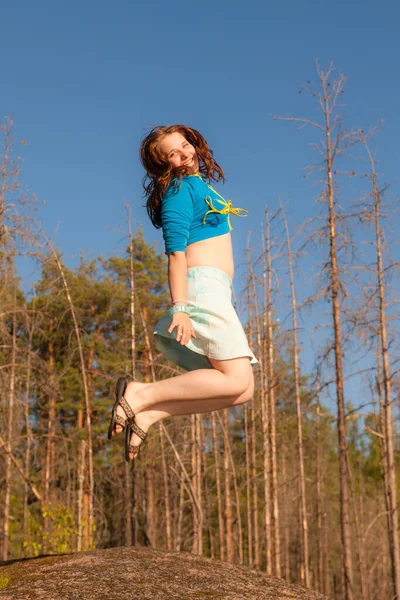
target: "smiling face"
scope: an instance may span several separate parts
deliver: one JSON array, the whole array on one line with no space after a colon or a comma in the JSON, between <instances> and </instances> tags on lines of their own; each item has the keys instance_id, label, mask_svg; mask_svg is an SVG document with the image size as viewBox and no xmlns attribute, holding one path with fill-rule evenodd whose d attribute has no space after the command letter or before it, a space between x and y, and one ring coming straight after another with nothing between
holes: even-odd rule
<instances>
[{"instance_id":1,"label":"smiling face","mask_svg":"<svg viewBox=\"0 0 400 600\"><path fill-rule=\"evenodd\" d=\"M187 167L187 173L192 174L198 173L199 169L199 162L196 150L194 146L188 142L184 136L179 132L177 131L163 136L159 143L159 148L165 159L169 162L172 167Z\"/></svg>"}]
</instances>

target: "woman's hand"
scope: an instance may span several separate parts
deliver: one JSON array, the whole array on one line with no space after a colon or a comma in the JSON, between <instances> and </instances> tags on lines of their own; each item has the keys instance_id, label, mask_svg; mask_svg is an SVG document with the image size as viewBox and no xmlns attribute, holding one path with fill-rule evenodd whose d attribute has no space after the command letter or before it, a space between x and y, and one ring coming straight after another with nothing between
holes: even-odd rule
<instances>
[{"instance_id":1,"label":"woman's hand","mask_svg":"<svg viewBox=\"0 0 400 600\"><path fill-rule=\"evenodd\" d=\"M172 315L172 321L168 331L170 334L176 326L177 328L176 340L183 345L186 345L191 338L191 337L196 338L193 328L192 323L189 316L187 312L177 312Z\"/></svg>"}]
</instances>

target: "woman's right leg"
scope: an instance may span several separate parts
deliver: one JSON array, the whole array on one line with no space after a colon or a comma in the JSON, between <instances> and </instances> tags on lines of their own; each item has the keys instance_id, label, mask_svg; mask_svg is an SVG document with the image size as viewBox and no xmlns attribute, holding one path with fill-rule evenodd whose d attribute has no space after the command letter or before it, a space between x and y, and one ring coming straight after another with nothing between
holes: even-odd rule
<instances>
[{"instance_id":1,"label":"woman's right leg","mask_svg":"<svg viewBox=\"0 0 400 600\"><path fill-rule=\"evenodd\" d=\"M173 400L177 402L182 401L192 401L194 410L199 401L225 399L240 395L247 390L251 380L251 372L252 368L248 356L229 360L210 360L214 367L213 369L200 369L188 372L178 376L145 385L135 390L135 384L128 384L125 397L136 413L151 409L155 405Z\"/></svg>"},{"instance_id":2,"label":"woman's right leg","mask_svg":"<svg viewBox=\"0 0 400 600\"><path fill-rule=\"evenodd\" d=\"M158 382L147 384L136 382L129 383L124 395L134 411L139 425L142 427L138 420L138 414L146 413L148 419L150 411L160 412L160 416L155 421L174 415L202 413L217 410L247 402L252 396L254 385L253 370L247 357L229 360L219 361L210 359L215 369L200 369ZM152 395L142 409L137 401L140 396L146 392L151 394L155 390L155 401L151 402ZM123 429L117 424L114 434L119 432ZM118 406L117 413L124 417L122 409ZM168 397L170 393L176 393L178 398ZM206 397L215 390L216 396ZM163 394L160 401L160 387ZM143 418L139 420L145 424ZM217 378L217 385L214 383Z\"/></svg>"},{"instance_id":3,"label":"woman's right leg","mask_svg":"<svg viewBox=\"0 0 400 600\"><path fill-rule=\"evenodd\" d=\"M185 401L181 400L177 401L173 400L154 405L148 410L142 411L137 415L136 420L141 428L142 426L138 419L143 418L143 422L149 426L162 419L172 416L205 413L215 410L220 410L231 407L240 405L252 399L254 391L254 382L253 371L251 367L251 378L248 387L243 393L238 396L233 396L229 398L223 398L203 400L197 400L194 405L192 401Z\"/></svg>"},{"instance_id":4,"label":"woman's right leg","mask_svg":"<svg viewBox=\"0 0 400 600\"><path fill-rule=\"evenodd\" d=\"M242 401L247 401L252 397L254 387L252 368L247 357L221 361L210 359L214 368L210 370L204 369L189 372L182 375L143 386L134 383L129 384L124 395L136 416L136 423L146 431L146 412L153 411L156 405L159 413L164 412L164 417L160 414L157 419L169 416L183 414L193 414L223 409L238 403L239 397L243 396ZM133 433L131 437L131 445L137 445L140 441L137 435ZM251 395L247 392L251 387ZM168 411L164 410L168 404Z\"/></svg>"},{"instance_id":5,"label":"woman's right leg","mask_svg":"<svg viewBox=\"0 0 400 600\"><path fill-rule=\"evenodd\" d=\"M159 421L166 418L173 416L205 413L216 410L220 410L240 405L252 399L254 391L254 380L252 375L248 389L239 396L234 396L230 398L216 399L197 401L194 411L192 401L170 401L154 405L150 410L146 410L141 412L135 416L135 421L142 430L147 433L150 427ZM130 441L132 445L140 444L140 439L134 433Z\"/></svg>"}]
</instances>

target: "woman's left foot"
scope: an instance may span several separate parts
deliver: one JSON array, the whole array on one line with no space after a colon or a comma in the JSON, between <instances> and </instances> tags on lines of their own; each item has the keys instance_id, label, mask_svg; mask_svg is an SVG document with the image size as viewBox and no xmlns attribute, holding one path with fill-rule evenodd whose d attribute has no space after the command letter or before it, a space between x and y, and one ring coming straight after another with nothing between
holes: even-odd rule
<instances>
[{"instance_id":1,"label":"woman's left foot","mask_svg":"<svg viewBox=\"0 0 400 600\"><path fill-rule=\"evenodd\" d=\"M121 378L117 381L116 390L116 399L120 399L115 412L115 423L111 435L113 437L125 429L125 456L126 460L133 460L137 457L140 447L146 438L149 427L159 419L159 415L150 410L146 410L142 412L138 412L136 398L138 391L148 386L148 384L134 381L126 383L125 378Z\"/></svg>"},{"instance_id":2,"label":"woman's left foot","mask_svg":"<svg viewBox=\"0 0 400 600\"><path fill-rule=\"evenodd\" d=\"M140 448L144 441L147 435L147 431L154 422L149 413L149 411L145 411L135 416L135 421L132 428L128 426L125 442L126 444L126 460L134 460L138 456Z\"/></svg>"}]
</instances>

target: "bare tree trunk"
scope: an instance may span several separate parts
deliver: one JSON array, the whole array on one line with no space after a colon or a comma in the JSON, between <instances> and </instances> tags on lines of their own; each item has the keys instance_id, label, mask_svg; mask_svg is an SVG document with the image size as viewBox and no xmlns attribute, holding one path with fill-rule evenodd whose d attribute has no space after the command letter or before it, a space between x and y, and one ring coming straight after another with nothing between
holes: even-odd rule
<instances>
[{"instance_id":1,"label":"bare tree trunk","mask_svg":"<svg viewBox=\"0 0 400 600\"><path fill-rule=\"evenodd\" d=\"M324 510L323 517L323 522L324 544L324 592L326 596L330 597L331 592L330 581L329 555L328 535L327 515Z\"/></svg>"},{"instance_id":2,"label":"bare tree trunk","mask_svg":"<svg viewBox=\"0 0 400 600\"><path fill-rule=\"evenodd\" d=\"M239 490L237 482L237 477L235 465L232 454L230 441L229 436L229 429L227 430L218 412L218 418L219 418L226 442L228 450L229 455L229 459L232 471L232 478L234 487L236 504L236 510L238 535L239 557L239 563L243 565L243 538L242 523L240 507L240 497ZM229 427L229 423L227 420L228 426Z\"/></svg>"},{"instance_id":3,"label":"bare tree trunk","mask_svg":"<svg viewBox=\"0 0 400 600\"><path fill-rule=\"evenodd\" d=\"M274 369L274 354L272 302L272 266L269 216L267 206L265 210L266 220L266 248L267 268L266 272L267 276L267 364L268 392L270 416L271 464L271 485L272 503L274 546L274 559L275 575L281 577L280 554L279 508L278 501L277 453L276 430L276 406L275 389L276 383Z\"/></svg>"},{"instance_id":4,"label":"bare tree trunk","mask_svg":"<svg viewBox=\"0 0 400 600\"><path fill-rule=\"evenodd\" d=\"M78 552L82 550L83 542L83 492L84 484L85 462L85 440L81 440L80 445L79 467L78 484L78 511L77 509L78 517L78 526L77 549Z\"/></svg>"},{"instance_id":5,"label":"bare tree trunk","mask_svg":"<svg viewBox=\"0 0 400 600\"><path fill-rule=\"evenodd\" d=\"M254 540L254 567L259 570L260 567L260 549L259 536L258 513L258 495L257 474L256 451L256 419L255 404L254 400L251 404L251 439L252 443L251 450L251 459L253 503L253 518Z\"/></svg>"},{"instance_id":6,"label":"bare tree trunk","mask_svg":"<svg viewBox=\"0 0 400 600\"><path fill-rule=\"evenodd\" d=\"M132 496L133 492L133 478L134 460L132 464L125 461L125 468L124 472L125 478L125 497L124 516L125 524L124 529L125 541L125 546L129 547L133 545L133 530L134 532L133 523L132 513L133 507L133 500Z\"/></svg>"},{"instance_id":7,"label":"bare tree trunk","mask_svg":"<svg viewBox=\"0 0 400 600\"><path fill-rule=\"evenodd\" d=\"M248 414L250 407L247 403L244 406L244 415L245 437L245 445L246 467L246 499L247 521L248 545L248 565L253 567L253 547L252 549L253 541L252 523L251 512L251 495L250 472L250 463L249 440L249 433Z\"/></svg>"},{"instance_id":8,"label":"bare tree trunk","mask_svg":"<svg viewBox=\"0 0 400 600\"><path fill-rule=\"evenodd\" d=\"M174 453L178 463L186 480L187 484L186 489L192 502L194 506L193 510L197 509L199 513L203 512L199 504L197 496L191 482L191 478L190 478L179 454L173 442L170 437L166 428L163 429L164 433ZM202 515L201 518L202 521Z\"/></svg>"},{"instance_id":9,"label":"bare tree trunk","mask_svg":"<svg viewBox=\"0 0 400 600\"><path fill-rule=\"evenodd\" d=\"M155 500L154 477L154 465L150 462L147 466L145 474L146 484L146 534L148 542L153 548L157 548L156 523L156 509Z\"/></svg>"},{"instance_id":10,"label":"bare tree trunk","mask_svg":"<svg viewBox=\"0 0 400 600\"><path fill-rule=\"evenodd\" d=\"M30 469L31 457L31 449L32 433L30 423L30 409L29 402L31 386L31 371L32 341L34 329L34 317L32 317L32 322L28 324L29 330L26 383L25 396L24 410L26 433L25 467L25 472L26 480L24 486L24 508L23 523L24 541L31 541L29 518L29 508L28 504L29 488L28 482Z\"/></svg>"},{"instance_id":11,"label":"bare tree trunk","mask_svg":"<svg viewBox=\"0 0 400 600\"><path fill-rule=\"evenodd\" d=\"M234 551L233 534L233 515L230 484L230 467L228 440L228 433L229 429L228 424L228 416L227 409L223 409L224 438L224 460L223 464L224 470L224 479L225 487L224 491L225 501L225 513L227 560L230 562L234 562L235 555Z\"/></svg>"},{"instance_id":12,"label":"bare tree trunk","mask_svg":"<svg viewBox=\"0 0 400 600\"><path fill-rule=\"evenodd\" d=\"M202 478L202 482L204 482L204 502L205 520L205 524L207 531L209 541L210 555L211 558L215 558L215 544L212 524L211 520L210 501L212 497L208 485L207 470L207 466L206 459L204 459L203 464ZM205 448L205 437L204 419L201 422L201 447Z\"/></svg>"},{"instance_id":13,"label":"bare tree trunk","mask_svg":"<svg viewBox=\"0 0 400 600\"><path fill-rule=\"evenodd\" d=\"M330 274L330 285L334 334L334 346L338 416L338 442L339 448L340 482L341 530L343 552L343 561L345 600L354 600L351 543L351 536L349 506L348 461L348 452L346 436L346 426L342 356L343 357L340 303L340 279L337 255L336 228L335 193L333 178L333 151L331 137L331 124L330 120L332 108L329 103L330 95L327 85L327 78L325 74L319 71L323 92L323 104L325 120L326 158L327 194L329 213Z\"/></svg>"},{"instance_id":14,"label":"bare tree trunk","mask_svg":"<svg viewBox=\"0 0 400 600\"><path fill-rule=\"evenodd\" d=\"M261 407L263 442L263 470L264 504L264 525L266 564L266 570L267 574L272 574L272 555L271 532L271 503L270 498L271 494L270 477L270 464L271 460L269 438L269 428L270 424L269 411L269 406L266 391L267 383L265 375L266 373L264 363L264 349L265 345L261 339L261 328L258 307L258 299L253 267L252 266L249 245L247 249L248 255L248 266L253 289L258 351L258 357L260 368L261 398ZM248 288L248 299L249 313L251 308L250 289L250 282ZM266 295L264 290L264 303L266 303ZM264 271L264 283L266 280L266 274ZM265 249L263 255L265 265ZM264 337L266 333L266 329L264 327ZM266 319L266 313L264 313L264 319ZM264 244L264 235L263 237L263 246Z\"/></svg>"},{"instance_id":15,"label":"bare tree trunk","mask_svg":"<svg viewBox=\"0 0 400 600\"><path fill-rule=\"evenodd\" d=\"M289 488L287 475L286 462L286 452L284 447L282 453L282 475L284 491L285 502L283 504L284 516L283 514L284 522L284 553L285 577L286 581L290 581L290 541L289 524L289 520L287 512L287 504L289 500Z\"/></svg>"},{"instance_id":16,"label":"bare tree trunk","mask_svg":"<svg viewBox=\"0 0 400 600\"><path fill-rule=\"evenodd\" d=\"M326 187L322 194L328 205L329 259L329 274L334 336L334 346L337 402L338 410L339 477L340 481L340 513L341 533L343 552L343 565L345 600L353 600L353 574L351 550L351 538L349 505L348 462L347 449L342 356L342 339L340 301L340 275L337 257L335 191L333 176L333 162L338 153L342 152L343 148L339 147L340 142L350 144L356 137L355 133L341 133L340 124L338 125L338 137L331 141L332 128L331 117L338 97L342 90L344 80L342 76L332 84L328 81L331 69L325 74L317 67L318 75L320 79L322 94L318 94L310 90L310 94L317 97L323 113L325 121L324 126L305 119L282 117L285 121L298 121L309 124L324 132L325 138L323 143L324 165L326 176Z\"/></svg>"},{"instance_id":17,"label":"bare tree trunk","mask_svg":"<svg viewBox=\"0 0 400 600\"><path fill-rule=\"evenodd\" d=\"M260 372L263 379L264 391L262 407L263 431L264 476L265 500L265 513L264 517L265 523L266 551L266 570L267 574L272 574L272 547L271 524L271 511L272 507L271 498L271 455L270 432L270 405L268 392L270 385L269 381L268 366L269 359L268 352L268 338L269 340L267 313L268 315L268 305L267 266L267 252L264 232L262 232L263 281L263 329L262 360L263 368Z\"/></svg>"},{"instance_id":18,"label":"bare tree trunk","mask_svg":"<svg viewBox=\"0 0 400 600\"><path fill-rule=\"evenodd\" d=\"M56 432L55 422L56 416L56 398L55 375L55 359L54 348L52 340L52 335L54 327L54 319L51 317L50 324L50 335L48 347L49 357L49 379L50 387L48 399L48 437L46 461L45 495L46 502L54 503L54 490L56 450L55 436Z\"/></svg>"},{"instance_id":19,"label":"bare tree trunk","mask_svg":"<svg viewBox=\"0 0 400 600\"><path fill-rule=\"evenodd\" d=\"M47 438L44 483L44 500L45 504L53 503L54 499L52 496L55 468L55 422L56 404L54 375L55 367L55 362L54 349L52 341L52 336L54 328L54 319L50 317L49 330L49 341L48 345L49 359L49 383L48 406ZM43 550L46 554L48 551L48 545L47 540L49 536L49 511L46 510L43 517L44 539Z\"/></svg>"},{"instance_id":20,"label":"bare tree trunk","mask_svg":"<svg viewBox=\"0 0 400 600\"><path fill-rule=\"evenodd\" d=\"M135 284L134 259L133 237L131 227L131 214L129 206L126 205L128 216L129 245L129 255L130 275L129 279L130 283L130 305L131 327L131 370L132 378L135 379L136 375L136 342L135 319L135 295L136 297Z\"/></svg>"},{"instance_id":21,"label":"bare tree trunk","mask_svg":"<svg viewBox=\"0 0 400 600\"><path fill-rule=\"evenodd\" d=\"M184 501L184 493L185 489L184 480L184 475L181 475L179 482L179 495L178 516L176 533L175 546L175 550L180 551L182 547L182 529L183 523ZM185 429L183 433L183 444L185 448L187 440L187 430Z\"/></svg>"},{"instance_id":22,"label":"bare tree trunk","mask_svg":"<svg viewBox=\"0 0 400 600\"><path fill-rule=\"evenodd\" d=\"M368 600L370 593L368 577L368 570L366 553L365 536L365 515L364 506L365 490L363 474L361 465L359 465L360 469L360 489L359 500L360 544L360 563L361 585L363 590L364 588L365 598Z\"/></svg>"},{"instance_id":23,"label":"bare tree trunk","mask_svg":"<svg viewBox=\"0 0 400 600\"><path fill-rule=\"evenodd\" d=\"M317 559L318 569L317 567L318 577L318 589L322 594L324 591L324 587L323 583L324 579L324 554L323 531L322 499L322 484L321 461L321 450L320 446L321 442L320 421L320 405L319 388L317 394L317 418L316 441L316 494L317 516L317 549L318 554ZM317 385L319 386L319 381Z\"/></svg>"},{"instance_id":24,"label":"bare tree trunk","mask_svg":"<svg viewBox=\"0 0 400 600\"><path fill-rule=\"evenodd\" d=\"M147 537L147 543L156 549L157 545L156 511L156 506L154 482L154 474L155 464L151 455L147 462L145 476L145 492L146 496L145 503L145 533ZM144 382L148 382L155 381L155 376L152 352L147 330L148 314L148 309L146 305L142 307L138 297L137 299L142 323L145 342L145 350L143 360Z\"/></svg>"},{"instance_id":25,"label":"bare tree trunk","mask_svg":"<svg viewBox=\"0 0 400 600\"><path fill-rule=\"evenodd\" d=\"M131 546L132 544L136 547L138 540L138 521L137 512L136 489L135 483L136 481L136 464L134 460L132 466L127 463L125 467L125 495L126 499L125 508L125 519L126 545ZM130 306L131 328L131 375L134 381L136 377L136 341L135 318L135 298L136 294L135 285L134 258L133 238L131 227L131 213L129 205L126 205L128 225L129 241L129 260L130 270L129 274L130 290Z\"/></svg>"},{"instance_id":26,"label":"bare tree trunk","mask_svg":"<svg viewBox=\"0 0 400 600\"><path fill-rule=\"evenodd\" d=\"M381 357L382 353L381 346L381 338L378 333L377 340L377 373L376 382L379 404L379 419L377 424L377 428L380 432L379 438L381 454L381 464L383 484L384 498L387 516L387 523L388 545L389 553L391 556L391 549L393 546L393 536L390 506L389 482L387 465L387 437L385 433L384 406L384 401L382 389L382 376Z\"/></svg>"},{"instance_id":27,"label":"bare tree trunk","mask_svg":"<svg viewBox=\"0 0 400 600\"><path fill-rule=\"evenodd\" d=\"M197 452L196 447L197 443L196 436L196 423L195 414L190 414L191 430L191 482L194 494L198 500L199 492L197 485L198 483L196 470L197 466ZM193 530L192 553L197 554L199 553L199 513L193 504L192 520L193 518Z\"/></svg>"},{"instance_id":28,"label":"bare tree trunk","mask_svg":"<svg viewBox=\"0 0 400 600\"><path fill-rule=\"evenodd\" d=\"M83 549L91 549L93 541L92 526L90 525L93 496L90 486L89 461L84 460L83 498L83 513L82 517L84 526L83 533ZM86 384L89 398L90 396L92 373L92 368L94 356L94 344L92 343L88 350L88 356L86 370L87 375ZM82 409L80 412L80 425L82 429L87 428L87 417L84 412L84 407L82 402ZM95 318L96 309L94 305L91 305L91 311L92 317ZM85 442L86 453L89 454L89 442L87 438Z\"/></svg>"},{"instance_id":29,"label":"bare tree trunk","mask_svg":"<svg viewBox=\"0 0 400 600\"><path fill-rule=\"evenodd\" d=\"M361 530L358 509L356 501L356 497L353 483L352 478L352 472L349 464L349 488L351 496L353 506L353 510L356 534L358 554L360 580L361 600L367 600L366 585L366 573L365 564L364 547Z\"/></svg>"},{"instance_id":30,"label":"bare tree trunk","mask_svg":"<svg viewBox=\"0 0 400 600\"><path fill-rule=\"evenodd\" d=\"M198 554L203 555L203 529L204 525L203 516L203 496L202 492L203 488L202 481L202 452L203 448L202 443L202 414L196 414L195 419L196 443L195 447L196 455L196 482L198 501L201 508L198 517Z\"/></svg>"},{"instance_id":31,"label":"bare tree trunk","mask_svg":"<svg viewBox=\"0 0 400 600\"><path fill-rule=\"evenodd\" d=\"M324 188L320 196L326 203L328 207L327 228L318 232L328 232L329 242L329 290L330 294L334 335L334 348L337 402L338 410L338 428L340 497L341 535L343 552L342 556L344 580L345 600L354 600L351 543L351 535L349 507L348 472L348 452L346 436L346 426L342 356L342 339L340 297L341 284L337 253L337 218L333 163L335 158L342 153L349 146L359 140L360 131L350 132L342 127L341 117L336 114L332 120L332 115L339 96L342 92L344 80L343 76L332 82L328 81L332 67L325 73L321 71L317 64L317 70L320 81L322 92L317 94L310 86L309 91L318 102L324 117L324 125L306 119L282 117L281 120L302 122L323 131L324 137L321 148L317 145L317 149L323 156L323 165L316 168L325 172ZM314 169L309 168L309 173Z\"/></svg>"},{"instance_id":32,"label":"bare tree trunk","mask_svg":"<svg viewBox=\"0 0 400 600\"><path fill-rule=\"evenodd\" d=\"M222 503L222 491L220 471L220 458L217 437L216 421L215 412L211 412L211 418L213 437L215 468L216 479L217 495L218 517L219 548L220 552L220 559L225 561L225 546L224 525L224 521Z\"/></svg>"},{"instance_id":33,"label":"bare tree trunk","mask_svg":"<svg viewBox=\"0 0 400 600\"><path fill-rule=\"evenodd\" d=\"M306 587L310 587L308 525L306 495L303 443L301 404L299 374L300 374L299 363L297 335L297 307L294 282L293 273L291 243L287 221L285 213L281 204L282 213L285 226L287 243L290 284L292 304L293 336L293 360L295 391L297 424L298 458L300 491L300 524L303 554L302 558L301 581Z\"/></svg>"},{"instance_id":34,"label":"bare tree trunk","mask_svg":"<svg viewBox=\"0 0 400 600\"><path fill-rule=\"evenodd\" d=\"M251 472L252 494L252 511L254 540L254 568L259 569L260 567L260 544L259 535L258 512L258 496L257 473L257 468L256 455L257 451L256 424L256 408L254 399L251 403ZM248 303L248 313L249 339L251 340L253 336L253 313L251 303L250 293L249 292ZM250 290L250 279L248 282L248 290Z\"/></svg>"},{"instance_id":35,"label":"bare tree trunk","mask_svg":"<svg viewBox=\"0 0 400 600\"><path fill-rule=\"evenodd\" d=\"M168 475L166 458L165 453L165 447L163 435L163 431L160 422L159 425L160 446L161 456L162 472L163 476L164 490L165 521L166 533L167 549L172 551L171 519L171 515L169 496L169 492Z\"/></svg>"},{"instance_id":36,"label":"bare tree trunk","mask_svg":"<svg viewBox=\"0 0 400 600\"><path fill-rule=\"evenodd\" d=\"M375 239L377 264L376 270L378 285L379 329L381 344L384 400L383 411L384 432L385 438L388 504L390 512L391 530L391 543L390 551L392 566L392 575L393 589L396 600L400 600L400 550L398 530L398 514L396 480L396 470L393 439L393 426L391 402L391 380L390 363L388 349L388 341L386 307L384 283L384 274L382 252L382 237L380 219L381 196L377 181L377 177L374 164L374 160L365 141L363 141L370 159L371 171L371 178L373 187Z\"/></svg>"},{"instance_id":37,"label":"bare tree trunk","mask_svg":"<svg viewBox=\"0 0 400 600\"><path fill-rule=\"evenodd\" d=\"M12 334L10 383L8 397L8 410L7 433L5 479L5 495L3 517L3 537L2 560L7 562L8 558L9 534L11 488L12 480L11 476L12 472L11 455L13 448L14 405L15 397L16 371L17 335L17 321L16 317L17 313L16 298L16 283L14 277L14 266L11 274L13 290L13 329Z\"/></svg>"}]
</instances>

